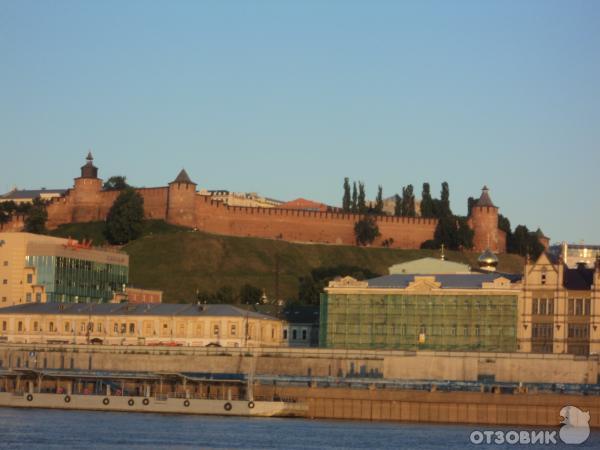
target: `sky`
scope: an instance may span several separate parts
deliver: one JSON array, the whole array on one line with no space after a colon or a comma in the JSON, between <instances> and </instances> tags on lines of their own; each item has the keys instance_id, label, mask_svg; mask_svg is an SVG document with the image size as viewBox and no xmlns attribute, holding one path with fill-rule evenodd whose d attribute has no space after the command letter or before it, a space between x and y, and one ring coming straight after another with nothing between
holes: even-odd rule
<instances>
[{"instance_id":1,"label":"sky","mask_svg":"<svg viewBox=\"0 0 600 450\"><path fill-rule=\"evenodd\" d=\"M164 186L184 167L199 188L254 192L286 201L301 197L340 205L344 177L365 182L368 197L374 197L380 184L388 197L412 183L419 196L423 182L429 182L436 196L443 180L450 184L452 210L465 215L469 196L479 196L482 185L489 185L491 198L512 223L541 229L554 241L600 243L600 1L594 1L326 1L56 1L0 0L0 188L70 188L90 148L103 178L123 174L134 186Z\"/></svg>"}]
</instances>

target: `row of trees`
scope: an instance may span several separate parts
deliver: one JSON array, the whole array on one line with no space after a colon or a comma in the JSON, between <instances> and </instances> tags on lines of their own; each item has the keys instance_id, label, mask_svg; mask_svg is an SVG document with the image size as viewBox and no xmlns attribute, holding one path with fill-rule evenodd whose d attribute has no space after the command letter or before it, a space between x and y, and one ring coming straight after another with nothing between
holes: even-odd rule
<instances>
[{"instance_id":1,"label":"row of trees","mask_svg":"<svg viewBox=\"0 0 600 450\"><path fill-rule=\"evenodd\" d=\"M196 294L197 300L202 303L215 304L219 304L223 303L230 304L259 304L263 295L263 291L259 288L248 283L246 283L236 292L230 285L223 286L213 292L196 290Z\"/></svg>"}]
</instances>

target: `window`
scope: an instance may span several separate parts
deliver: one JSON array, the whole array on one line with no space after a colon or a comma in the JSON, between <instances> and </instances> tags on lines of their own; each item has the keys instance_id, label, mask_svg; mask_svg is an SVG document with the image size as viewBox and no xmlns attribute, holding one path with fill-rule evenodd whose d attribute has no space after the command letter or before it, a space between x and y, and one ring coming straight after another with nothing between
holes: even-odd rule
<instances>
[{"instance_id":1,"label":"window","mask_svg":"<svg viewBox=\"0 0 600 450\"><path fill-rule=\"evenodd\" d=\"M3 284L6 285L8 284L8 280L7 279L3 279Z\"/></svg>"},{"instance_id":2,"label":"window","mask_svg":"<svg viewBox=\"0 0 600 450\"><path fill-rule=\"evenodd\" d=\"M130 334L134 334L135 332L135 325L134 323L130 323L129 326L129 332Z\"/></svg>"},{"instance_id":3,"label":"window","mask_svg":"<svg viewBox=\"0 0 600 450\"><path fill-rule=\"evenodd\" d=\"M577 300L576 298L575 310L575 314L578 315L583 315L583 299L579 298Z\"/></svg>"},{"instance_id":4,"label":"window","mask_svg":"<svg viewBox=\"0 0 600 450\"><path fill-rule=\"evenodd\" d=\"M32 284L33 280L33 278L32 274L27 274L27 282L28 284Z\"/></svg>"},{"instance_id":5,"label":"window","mask_svg":"<svg viewBox=\"0 0 600 450\"><path fill-rule=\"evenodd\" d=\"M114 323L114 333L117 334L118 334L119 330L119 328L118 323Z\"/></svg>"},{"instance_id":6,"label":"window","mask_svg":"<svg viewBox=\"0 0 600 450\"><path fill-rule=\"evenodd\" d=\"M37 321L34 321L33 326L33 331L36 332L38 331L39 325Z\"/></svg>"},{"instance_id":7,"label":"window","mask_svg":"<svg viewBox=\"0 0 600 450\"><path fill-rule=\"evenodd\" d=\"M452 325L451 328L451 336L456 336L457 332L457 327L456 325Z\"/></svg>"},{"instance_id":8,"label":"window","mask_svg":"<svg viewBox=\"0 0 600 450\"><path fill-rule=\"evenodd\" d=\"M26 302L29 303L32 301L32 294L30 293L26 293Z\"/></svg>"},{"instance_id":9,"label":"window","mask_svg":"<svg viewBox=\"0 0 600 450\"><path fill-rule=\"evenodd\" d=\"M99 333L102 332L102 323L99 322L97 325L97 330Z\"/></svg>"},{"instance_id":10,"label":"window","mask_svg":"<svg viewBox=\"0 0 600 450\"><path fill-rule=\"evenodd\" d=\"M214 324L213 327L213 336L219 336L219 326L218 324Z\"/></svg>"},{"instance_id":11,"label":"window","mask_svg":"<svg viewBox=\"0 0 600 450\"><path fill-rule=\"evenodd\" d=\"M42 299L41 294L42 293L36 293L35 300L38 303L40 303Z\"/></svg>"},{"instance_id":12,"label":"window","mask_svg":"<svg viewBox=\"0 0 600 450\"><path fill-rule=\"evenodd\" d=\"M574 315L574 300L573 298L569 298L568 301L568 314L570 315Z\"/></svg>"},{"instance_id":13,"label":"window","mask_svg":"<svg viewBox=\"0 0 600 450\"><path fill-rule=\"evenodd\" d=\"M17 331L20 332L24 331L23 330L23 324L20 320L18 323Z\"/></svg>"},{"instance_id":14,"label":"window","mask_svg":"<svg viewBox=\"0 0 600 450\"><path fill-rule=\"evenodd\" d=\"M2 331L7 331L7 323L8 322L4 321L2 323Z\"/></svg>"},{"instance_id":15,"label":"window","mask_svg":"<svg viewBox=\"0 0 600 450\"><path fill-rule=\"evenodd\" d=\"M286 339L287 341L288 337L288 331L289 330L285 329L283 331L283 339Z\"/></svg>"},{"instance_id":16,"label":"window","mask_svg":"<svg viewBox=\"0 0 600 450\"><path fill-rule=\"evenodd\" d=\"M88 332L93 333L94 329L94 325L93 322L89 322L87 328Z\"/></svg>"},{"instance_id":17,"label":"window","mask_svg":"<svg viewBox=\"0 0 600 450\"><path fill-rule=\"evenodd\" d=\"M274 327L270 330L272 331L271 334L271 338L274 339L275 337L275 329Z\"/></svg>"},{"instance_id":18,"label":"window","mask_svg":"<svg viewBox=\"0 0 600 450\"><path fill-rule=\"evenodd\" d=\"M196 336L200 337L201 335L202 337L202 332L203 332L202 328L202 324L198 323L196 326Z\"/></svg>"},{"instance_id":19,"label":"window","mask_svg":"<svg viewBox=\"0 0 600 450\"><path fill-rule=\"evenodd\" d=\"M546 315L547 311L546 304L546 299L540 299L540 302L539 307L540 305L539 314L542 315Z\"/></svg>"},{"instance_id":20,"label":"window","mask_svg":"<svg viewBox=\"0 0 600 450\"><path fill-rule=\"evenodd\" d=\"M552 298L548 299L547 298L548 305L547 310L549 315L553 315L554 313L554 299Z\"/></svg>"},{"instance_id":21,"label":"window","mask_svg":"<svg viewBox=\"0 0 600 450\"><path fill-rule=\"evenodd\" d=\"M589 299L585 299L585 315L588 315L588 317L591 313L591 299L587 298Z\"/></svg>"},{"instance_id":22,"label":"window","mask_svg":"<svg viewBox=\"0 0 600 450\"><path fill-rule=\"evenodd\" d=\"M469 336L469 329L468 325L464 325L463 330L463 335L467 337Z\"/></svg>"},{"instance_id":23,"label":"window","mask_svg":"<svg viewBox=\"0 0 600 450\"><path fill-rule=\"evenodd\" d=\"M534 298L532 302L532 313L533 315L537 315L538 314L538 310L539 300L536 298Z\"/></svg>"},{"instance_id":24,"label":"window","mask_svg":"<svg viewBox=\"0 0 600 450\"><path fill-rule=\"evenodd\" d=\"M302 340L306 340L307 338L307 331L306 329L302 329Z\"/></svg>"},{"instance_id":25,"label":"window","mask_svg":"<svg viewBox=\"0 0 600 450\"><path fill-rule=\"evenodd\" d=\"M231 324L230 327L230 335L232 336L236 336L237 334L237 325L235 324Z\"/></svg>"},{"instance_id":26,"label":"window","mask_svg":"<svg viewBox=\"0 0 600 450\"><path fill-rule=\"evenodd\" d=\"M70 324L69 322L65 322L64 327L64 331L67 333L71 332L70 331Z\"/></svg>"},{"instance_id":27,"label":"window","mask_svg":"<svg viewBox=\"0 0 600 450\"><path fill-rule=\"evenodd\" d=\"M541 284L544 285L546 284L546 275L547 274L543 273L541 275Z\"/></svg>"},{"instance_id":28,"label":"window","mask_svg":"<svg viewBox=\"0 0 600 450\"><path fill-rule=\"evenodd\" d=\"M3 263L4 266L8 266L9 264L9 262L5 260Z\"/></svg>"},{"instance_id":29,"label":"window","mask_svg":"<svg viewBox=\"0 0 600 450\"><path fill-rule=\"evenodd\" d=\"M80 331L81 333L85 333L86 331L86 324L85 322L81 322L80 325Z\"/></svg>"},{"instance_id":30,"label":"window","mask_svg":"<svg viewBox=\"0 0 600 450\"><path fill-rule=\"evenodd\" d=\"M50 332L54 332L55 331L54 324L55 323L51 322L49 324L49 328L48 328Z\"/></svg>"},{"instance_id":31,"label":"window","mask_svg":"<svg viewBox=\"0 0 600 450\"><path fill-rule=\"evenodd\" d=\"M297 329L294 328L292 331L292 339L295 340L297 339Z\"/></svg>"},{"instance_id":32,"label":"window","mask_svg":"<svg viewBox=\"0 0 600 450\"><path fill-rule=\"evenodd\" d=\"M2 298L2 302L6 302L7 301L7 297L3 296Z\"/></svg>"}]
</instances>

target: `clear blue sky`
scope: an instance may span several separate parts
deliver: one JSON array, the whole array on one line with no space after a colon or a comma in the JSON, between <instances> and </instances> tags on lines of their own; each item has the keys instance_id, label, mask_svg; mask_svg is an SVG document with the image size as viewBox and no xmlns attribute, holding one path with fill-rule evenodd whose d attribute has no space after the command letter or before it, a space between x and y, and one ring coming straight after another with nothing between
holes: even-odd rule
<instances>
[{"instance_id":1,"label":"clear blue sky","mask_svg":"<svg viewBox=\"0 0 600 450\"><path fill-rule=\"evenodd\" d=\"M411 182L420 194L422 181L429 181L437 194L441 181L449 181L453 211L464 214L468 195L478 195L483 184L490 185L493 200L513 223L542 228L553 240L600 242L600 1L388 1L384 2L316 1L174 1L0 1L0 191L13 187L70 187L88 149L92 149L102 177L123 173L134 186L166 185L183 166L200 188L254 191L286 201L300 196L339 205L343 176L365 181L369 198L381 183L387 197Z\"/></svg>"}]
</instances>

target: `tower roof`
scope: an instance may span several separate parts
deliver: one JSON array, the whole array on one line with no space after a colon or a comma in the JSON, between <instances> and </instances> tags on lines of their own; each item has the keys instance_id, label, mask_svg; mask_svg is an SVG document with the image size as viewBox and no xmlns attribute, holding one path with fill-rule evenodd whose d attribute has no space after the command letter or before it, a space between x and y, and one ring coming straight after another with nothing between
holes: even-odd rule
<instances>
[{"instance_id":1,"label":"tower roof","mask_svg":"<svg viewBox=\"0 0 600 450\"><path fill-rule=\"evenodd\" d=\"M98 177L98 168L93 165L93 157L90 150L86 157L86 161L87 161L85 165L81 167L81 178L90 178L94 179Z\"/></svg>"},{"instance_id":2,"label":"tower roof","mask_svg":"<svg viewBox=\"0 0 600 450\"><path fill-rule=\"evenodd\" d=\"M177 183L196 184L194 183L193 183L185 170L186 169L182 169L172 183Z\"/></svg>"},{"instance_id":3,"label":"tower roof","mask_svg":"<svg viewBox=\"0 0 600 450\"><path fill-rule=\"evenodd\" d=\"M482 192L480 197L478 201L477 202L476 206L487 207L495 207L489 195L489 191L488 187L484 185L482 189Z\"/></svg>"}]
</instances>

